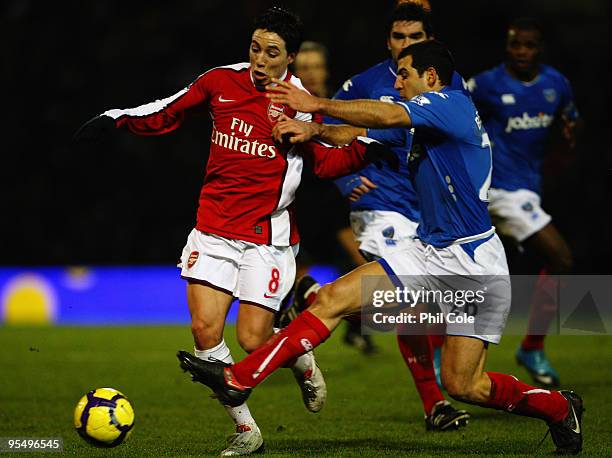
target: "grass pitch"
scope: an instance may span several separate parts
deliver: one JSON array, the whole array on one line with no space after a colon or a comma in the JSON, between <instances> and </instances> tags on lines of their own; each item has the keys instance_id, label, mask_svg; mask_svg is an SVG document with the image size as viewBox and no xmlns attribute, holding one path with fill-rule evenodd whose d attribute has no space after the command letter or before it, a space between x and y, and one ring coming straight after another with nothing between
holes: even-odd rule
<instances>
[{"instance_id":1,"label":"grass pitch","mask_svg":"<svg viewBox=\"0 0 612 458\"><path fill-rule=\"evenodd\" d=\"M189 327L164 327L110 327L0 328L0 436L63 437L65 454L81 456L216 455L224 446L225 437L233 431L231 422L207 388L190 382L188 376L180 371L174 353L179 348L192 349ZM394 335L374 336L381 350L376 356L365 357L342 344L340 331L316 351L328 385L328 403L320 414L309 414L303 406L298 388L288 370L281 370L263 383L250 398L249 406L264 435L267 454L277 456L390 456L519 455L550 454L554 449L549 437L537 448L547 429L543 422L466 405L472 415L470 426L461 432L426 433L420 404L413 383L396 347ZM585 456L612 456L612 410L608 391L612 377L612 336L556 337L548 339L548 354L560 372L564 386L573 388L584 397L586 410L583 424ZM90 389L107 386L114 387L127 395L135 407L136 425L131 438L115 449L96 449L85 443L73 430L72 413L78 399ZM501 345L490 350L488 369L513 374L528 382L526 373L515 365L513 355L519 338L503 337ZM231 328L226 331L226 338L237 360L242 355Z\"/></svg>"}]
</instances>

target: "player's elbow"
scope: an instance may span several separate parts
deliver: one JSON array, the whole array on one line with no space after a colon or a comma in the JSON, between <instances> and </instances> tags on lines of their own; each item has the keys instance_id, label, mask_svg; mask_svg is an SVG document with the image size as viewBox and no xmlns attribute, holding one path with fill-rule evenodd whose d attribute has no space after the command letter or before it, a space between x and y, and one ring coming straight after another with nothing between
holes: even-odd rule
<instances>
[{"instance_id":1,"label":"player's elbow","mask_svg":"<svg viewBox=\"0 0 612 458\"><path fill-rule=\"evenodd\" d=\"M393 105L393 111L389 113L384 122L386 127L410 127L410 119L405 110L401 106L397 105Z\"/></svg>"},{"instance_id":2,"label":"player's elbow","mask_svg":"<svg viewBox=\"0 0 612 458\"><path fill-rule=\"evenodd\" d=\"M384 128L401 127L409 127L411 122L409 116L404 108L398 104L382 102L378 102L376 106L377 108L373 114L376 122L370 124L368 127Z\"/></svg>"}]
</instances>

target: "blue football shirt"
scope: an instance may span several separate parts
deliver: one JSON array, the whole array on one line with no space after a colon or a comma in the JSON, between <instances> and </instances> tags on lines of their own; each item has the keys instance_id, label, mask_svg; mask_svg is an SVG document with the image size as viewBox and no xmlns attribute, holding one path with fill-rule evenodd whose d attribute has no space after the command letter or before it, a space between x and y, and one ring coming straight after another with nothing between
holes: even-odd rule
<instances>
[{"instance_id":1,"label":"blue football shirt","mask_svg":"<svg viewBox=\"0 0 612 458\"><path fill-rule=\"evenodd\" d=\"M417 232L419 239L438 248L446 247L454 242L473 237L485 239L493 231L487 208L487 194L491 179L492 163L490 143L477 111L469 96L459 90L446 87L440 92L426 92L406 102L397 102L407 110L412 121L414 134L408 129L404 129L405 137L411 144L408 160L409 173L419 203L420 220ZM397 141L396 129L381 129L368 131L368 136L382 143Z\"/></svg>"},{"instance_id":2,"label":"blue football shirt","mask_svg":"<svg viewBox=\"0 0 612 458\"><path fill-rule=\"evenodd\" d=\"M503 64L477 75L468 82L473 100L481 115L493 147L493 168L492 187L513 191L519 189L527 189L539 194L541 185L541 169L546 147L555 118L563 115L572 120L578 119L578 113L574 104L570 85L566 78L552 67L541 65L539 74L533 82L526 83L513 78Z\"/></svg>"},{"instance_id":3,"label":"blue football shirt","mask_svg":"<svg viewBox=\"0 0 612 458\"><path fill-rule=\"evenodd\" d=\"M400 168L397 172L393 170L385 163L368 166L356 174L349 175L336 180L336 184L343 195L347 196L361 181L359 177L365 176L379 187L364 195L356 202L351 202L351 211L370 210L378 210L398 212L413 221L419 222L419 208L415 191L409 177L407 154L410 149L412 137L405 129L389 129L385 138L385 143L400 158ZM396 71L397 67L393 60L389 58L346 81L335 95L333 99L343 100L370 99L391 102L399 99L399 93L394 87L397 75ZM454 72L451 87L463 91L468 95L466 84L461 76ZM332 124L343 123L335 119L326 117L324 122Z\"/></svg>"}]
</instances>

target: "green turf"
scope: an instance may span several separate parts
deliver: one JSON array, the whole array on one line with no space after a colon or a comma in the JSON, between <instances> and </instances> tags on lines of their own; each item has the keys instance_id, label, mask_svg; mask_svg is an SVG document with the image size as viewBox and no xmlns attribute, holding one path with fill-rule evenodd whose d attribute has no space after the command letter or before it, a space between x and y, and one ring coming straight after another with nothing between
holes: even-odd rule
<instances>
[{"instance_id":1,"label":"green turf","mask_svg":"<svg viewBox=\"0 0 612 458\"><path fill-rule=\"evenodd\" d=\"M35 329L0 327L0 436L63 436L67 454L95 456L192 455L216 455L223 447L225 436L233 431L224 411L202 385L192 383L179 369L174 353L179 348L192 348L188 327L43 328ZM258 388L248 403L265 437L267 454L279 456L343 456L456 455L549 454L554 449L549 437L538 450L537 445L546 432L544 422L469 406L473 419L465 431L440 434L425 433L422 412L413 384L396 348L394 336L375 336L382 350L377 356L365 357L343 345L338 333L318 350L318 356L327 380L329 394L327 407L319 414L310 414L303 407L297 386L288 370L281 370ZM611 405L608 396L612 378L611 337L557 337L549 337L548 353L560 371L565 385L578 391L584 398L587 411L584 419L585 455L612 455ZM72 429L72 413L77 400L91 388L112 386L124 392L135 405L136 427L128 442L112 450L95 449L84 443ZM512 373L527 381L526 373L514 365L513 354L518 338L509 336L491 351L488 369ZM233 329L228 329L227 339L236 357L241 355L233 337Z\"/></svg>"}]
</instances>

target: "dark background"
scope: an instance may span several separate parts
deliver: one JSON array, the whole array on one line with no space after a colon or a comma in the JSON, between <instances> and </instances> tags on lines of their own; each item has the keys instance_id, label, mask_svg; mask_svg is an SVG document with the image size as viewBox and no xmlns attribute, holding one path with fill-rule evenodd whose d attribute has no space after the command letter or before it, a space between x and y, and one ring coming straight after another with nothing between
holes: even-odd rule
<instances>
[{"instance_id":1,"label":"dark background","mask_svg":"<svg viewBox=\"0 0 612 458\"><path fill-rule=\"evenodd\" d=\"M179 131L160 137L138 137L123 133L85 152L70 148L70 137L82 122L107 109L135 106L174 94L208 68L246 60L253 16L271 4L285 5L301 15L308 39L324 42L330 49L333 90L350 76L386 58L385 19L392 6L392 1L277 1L155 1L59 2L4 0L1 7L2 87L2 135L0 265L174 263L195 221L195 213L209 145L210 121L205 117L189 119ZM612 254L611 208L612 195L609 102L610 59L609 4L606 0L456 1L433 1L436 37L447 43L454 53L460 73L467 77L498 64L503 58L505 27L512 18L527 15L535 16L544 24L547 44L545 61L563 72L572 83L577 104L587 127L576 151L576 160L567 167L548 164L543 204L569 242L576 257L576 273L610 273ZM307 224L324 228L325 220L311 219ZM316 244L333 246L334 238Z\"/></svg>"}]
</instances>

